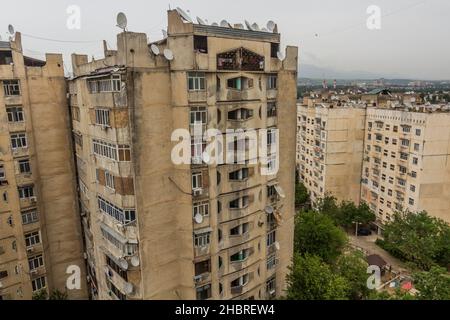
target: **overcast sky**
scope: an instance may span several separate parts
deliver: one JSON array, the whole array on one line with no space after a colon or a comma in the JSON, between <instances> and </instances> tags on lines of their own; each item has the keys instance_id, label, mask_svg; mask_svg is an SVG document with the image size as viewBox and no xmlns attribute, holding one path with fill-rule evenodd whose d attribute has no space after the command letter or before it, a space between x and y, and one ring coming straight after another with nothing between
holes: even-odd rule
<instances>
[{"instance_id":1,"label":"overcast sky","mask_svg":"<svg viewBox=\"0 0 450 320\"><path fill-rule=\"evenodd\" d=\"M295 45L300 47L300 63L346 72L361 71L390 76L424 79L450 79L450 0L302 0L247 0L243 1L193 0L47 0L13 0L0 11L0 34L4 40L9 22L24 34L23 39L26 54L35 57L42 57L42 52L61 52L65 54L65 66L70 66L69 54L73 52L82 53L101 57L102 47L100 40L104 39L115 48L115 34L120 31L115 25L116 12L123 11L128 15L128 30L139 32L146 32L152 41L162 38L161 29L167 26L166 9L178 6L190 11L192 17L200 16L212 23L226 19L231 23L241 22L245 19L263 26L270 20L277 22L282 36L282 45ZM378 5L382 13L380 30L369 30L366 26L367 15L366 10L369 5ZM68 15L66 11L69 5L78 5L81 10L81 30L69 30L66 26ZM93 41L86 43L56 42L31 38L26 35L68 41Z\"/></svg>"}]
</instances>

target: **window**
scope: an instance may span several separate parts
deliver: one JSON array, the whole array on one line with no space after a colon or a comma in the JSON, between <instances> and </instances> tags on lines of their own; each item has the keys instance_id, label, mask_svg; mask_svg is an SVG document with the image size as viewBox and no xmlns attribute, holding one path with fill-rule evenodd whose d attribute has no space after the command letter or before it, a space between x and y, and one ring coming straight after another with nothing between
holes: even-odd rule
<instances>
[{"instance_id":1,"label":"window","mask_svg":"<svg viewBox=\"0 0 450 320\"><path fill-rule=\"evenodd\" d=\"M4 278L8 277L8 271L4 270L0 271L0 279L4 279Z\"/></svg>"},{"instance_id":2,"label":"window","mask_svg":"<svg viewBox=\"0 0 450 320\"><path fill-rule=\"evenodd\" d=\"M6 96L17 96L21 94L20 91L20 85L19 80L3 80L3 84L4 94Z\"/></svg>"},{"instance_id":3,"label":"window","mask_svg":"<svg viewBox=\"0 0 450 320\"><path fill-rule=\"evenodd\" d=\"M275 230L271 231L271 232L267 234L266 239L266 243L267 247L269 247L273 245L276 241L276 230Z\"/></svg>"},{"instance_id":4,"label":"window","mask_svg":"<svg viewBox=\"0 0 450 320\"><path fill-rule=\"evenodd\" d=\"M114 144L106 142L101 140L93 139L93 150L94 154L108 158L112 160L116 160L117 162L117 146Z\"/></svg>"},{"instance_id":5,"label":"window","mask_svg":"<svg viewBox=\"0 0 450 320\"><path fill-rule=\"evenodd\" d=\"M278 58L278 53L280 50L280 44L278 43L271 43L271 58Z\"/></svg>"},{"instance_id":6,"label":"window","mask_svg":"<svg viewBox=\"0 0 450 320\"><path fill-rule=\"evenodd\" d=\"M114 271L123 279L126 281L128 281L128 276L127 271L123 270L117 263L108 256L106 254L105 258L106 264Z\"/></svg>"},{"instance_id":7,"label":"window","mask_svg":"<svg viewBox=\"0 0 450 320\"><path fill-rule=\"evenodd\" d=\"M234 228L230 229L230 236L240 236L246 234L248 231L249 233L249 223L245 223L243 224L238 226Z\"/></svg>"},{"instance_id":8,"label":"window","mask_svg":"<svg viewBox=\"0 0 450 320\"><path fill-rule=\"evenodd\" d=\"M27 141L26 134L24 133L14 133L16 134L11 134L10 138L11 140L11 145L13 149L22 148L26 148L27 146Z\"/></svg>"},{"instance_id":9,"label":"window","mask_svg":"<svg viewBox=\"0 0 450 320\"><path fill-rule=\"evenodd\" d=\"M92 79L87 80L87 84L89 92L91 93L114 92L120 92L121 90L121 75L115 74L116 75L111 75L109 76Z\"/></svg>"},{"instance_id":10,"label":"window","mask_svg":"<svg viewBox=\"0 0 450 320\"><path fill-rule=\"evenodd\" d=\"M269 75L267 79L267 89L277 89L277 75Z\"/></svg>"},{"instance_id":11,"label":"window","mask_svg":"<svg viewBox=\"0 0 450 320\"><path fill-rule=\"evenodd\" d=\"M416 129L416 136L420 136L421 134L421 129Z\"/></svg>"},{"instance_id":12,"label":"window","mask_svg":"<svg viewBox=\"0 0 450 320\"><path fill-rule=\"evenodd\" d=\"M411 132L411 127L409 126L403 126L402 130L404 133L408 133Z\"/></svg>"},{"instance_id":13,"label":"window","mask_svg":"<svg viewBox=\"0 0 450 320\"><path fill-rule=\"evenodd\" d=\"M192 190L197 190L202 189L202 174L201 172L199 173L193 173L192 176Z\"/></svg>"},{"instance_id":14,"label":"window","mask_svg":"<svg viewBox=\"0 0 450 320\"><path fill-rule=\"evenodd\" d=\"M267 105L267 116L268 118L272 117L276 117L277 115L277 107L276 102L268 102Z\"/></svg>"},{"instance_id":15,"label":"window","mask_svg":"<svg viewBox=\"0 0 450 320\"><path fill-rule=\"evenodd\" d=\"M245 286L247 284L249 280L249 274L246 274L234 280L230 283L230 287L232 288L241 287Z\"/></svg>"},{"instance_id":16,"label":"window","mask_svg":"<svg viewBox=\"0 0 450 320\"><path fill-rule=\"evenodd\" d=\"M75 106L72 106L71 109L72 119L76 121L80 122L80 108Z\"/></svg>"},{"instance_id":17,"label":"window","mask_svg":"<svg viewBox=\"0 0 450 320\"><path fill-rule=\"evenodd\" d=\"M241 262L245 260L249 257L250 253L250 250L248 249L244 249L246 250L242 250L230 256L230 262Z\"/></svg>"},{"instance_id":18,"label":"window","mask_svg":"<svg viewBox=\"0 0 450 320\"><path fill-rule=\"evenodd\" d=\"M408 160L409 156L407 153L400 153L400 158L403 160Z\"/></svg>"},{"instance_id":19,"label":"window","mask_svg":"<svg viewBox=\"0 0 450 320\"><path fill-rule=\"evenodd\" d=\"M276 293L276 280L274 276L273 278L269 279L266 283L266 292L270 295L272 296L273 295Z\"/></svg>"},{"instance_id":20,"label":"window","mask_svg":"<svg viewBox=\"0 0 450 320\"><path fill-rule=\"evenodd\" d=\"M193 215L194 217L199 214L203 216L209 216L209 203L208 201L204 201L202 202L198 202L193 204Z\"/></svg>"},{"instance_id":21,"label":"window","mask_svg":"<svg viewBox=\"0 0 450 320\"><path fill-rule=\"evenodd\" d=\"M203 134L204 131L206 131L207 119L207 112L206 107L192 107L190 110L190 122L191 134ZM197 127L201 128L201 132L196 132Z\"/></svg>"},{"instance_id":22,"label":"window","mask_svg":"<svg viewBox=\"0 0 450 320\"><path fill-rule=\"evenodd\" d=\"M18 106L19 107L7 107L6 109L9 123L10 122L23 122L24 120L24 115L23 108Z\"/></svg>"},{"instance_id":23,"label":"window","mask_svg":"<svg viewBox=\"0 0 450 320\"><path fill-rule=\"evenodd\" d=\"M27 234L25 234L25 243L27 248L35 245L40 243L40 235L39 231L35 231Z\"/></svg>"},{"instance_id":24,"label":"window","mask_svg":"<svg viewBox=\"0 0 450 320\"><path fill-rule=\"evenodd\" d=\"M244 90L248 89L253 88L254 84L254 83L253 79L244 77L238 77L236 78L232 78L227 80L227 88L231 89L240 90Z\"/></svg>"},{"instance_id":25,"label":"window","mask_svg":"<svg viewBox=\"0 0 450 320\"><path fill-rule=\"evenodd\" d=\"M5 171L4 166L2 163L0 166L0 181L4 181L6 179L6 175Z\"/></svg>"},{"instance_id":26,"label":"window","mask_svg":"<svg viewBox=\"0 0 450 320\"><path fill-rule=\"evenodd\" d=\"M416 186L415 185L411 185L410 188L411 192L415 192L416 190Z\"/></svg>"},{"instance_id":27,"label":"window","mask_svg":"<svg viewBox=\"0 0 450 320\"><path fill-rule=\"evenodd\" d=\"M23 186L25 187L20 187L18 188L19 198L22 199L27 199L34 196L34 191L33 186Z\"/></svg>"},{"instance_id":28,"label":"window","mask_svg":"<svg viewBox=\"0 0 450 320\"><path fill-rule=\"evenodd\" d=\"M415 202L414 199L410 198L409 199L409 205L414 205Z\"/></svg>"},{"instance_id":29,"label":"window","mask_svg":"<svg viewBox=\"0 0 450 320\"><path fill-rule=\"evenodd\" d=\"M277 264L277 260L275 255L274 254L269 256L268 257L266 261L266 269L269 270L273 269Z\"/></svg>"},{"instance_id":30,"label":"window","mask_svg":"<svg viewBox=\"0 0 450 320\"><path fill-rule=\"evenodd\" d=\"M228 113L228 120L246 120L252 117L253 115L253 110L244 108L240 108L240 109L233 110L229 112Z\"/></svg>"},{"instance_id":31,"label":"window","mask_svg":"<svg viewBox=\"0 0 450 320\"><path fill-rule=\"evenodd\" d=\"M39 220L38 214L36 210L34 209L35 210L26 211L21 213L22 221L23 225L25 225L36 222Z\"/></svg>"},{"instance_id":32,"label":"window","mask_svg":"<svg viewBox=\"0 0 450 320\"><path fill-rule=\"evenodd\" d=\"M420 151L420 145L417 143L415 143L414 146L414 151Z\"/></svg>"},{"instance_id":33,"label":"window","mask_svg":"<svg viewBox=\"0 0 450 320\"><path fill-rule=\"evenodd\" d=\"M19 167L19 171L22 175L23 174L31 173L31 169L29 159L25 159L23 160L19 160L18 163Z\"/></svg>"},{"instance_id":34,"label":"window","mask_svg":"<svg viewBox=\"0 0 450 320\"><path fill-rule=\"evenodd\" d=\"M129 145L118 145L118 151L119 161L122 162L127 162L131 161L131 149Z\"/></svg>"},{"instance_id":35,"label":"window","mask_svg":"<svg viewBox=\"0 0 450 320\"><path fill-rule=\"evenodd\" d=\"M203 247L204 247L210 244L210 232L205 232L207 233L195 234L194 237L194 245L196 248Z\"/></svg>"},{"instance_id":36,"label":"window","mask_svg":"<svg viewBox=\"0 0 450 320\"><path fill-rule=\"evenodd\" d=\"M417 172L413 171L411 173L411 177L416 178L417 178Z\"/></svg>"},{"instance_id":37,"label":"window","mask_svg":"<svg viewBox=\"0 0 450 320\"><path fill-rule=\"evenodd\" d=\"M413 158L413 163L414 165L418 165L418 158L414 157Z\"/></svg>"},{"instance_id":38,"label":"window","mask_svg":"<svg viewBox=\"0 0 450 320\"><path fill-rule=\"evenodd\" d=\"M30 271L35 270L43 266L44 266L44 262L42 254L40 255L39 255L32 257L28 259L29 267Z\"/></svg>"},{"instance_id":39,"label":"window","mask_svg":"<svg viewBox=\"0 0 450 320\"><path fill-rule=\"evenodd\" d=\"M248 168L245 168L229 173L229 180L234 181L238 181L246 179L249 177L249 170Z\"/></svg>"},{"instance_id":40,"label":"window","mask_svg":"<svg viewBox=\"0 0 450 320\"><path fill-rule=\"evenodd\" d=\"M38 291L45 288L46 286L46 279L44 275L43 277L42 277L32 280L32 286L33 292Z\"/></svg>"},{"instance_id":41,"label":"window","mask_svg":"<svg viewBox=\"0 0 450 320\"><path fill-rule=\"evenodd\" d=\"M194 51L196 51L202 53L208 53L208 45L207 36L204 36L194 35L193 42L194 40Z\"/></svg>"},{"instance_id":42,"label":"window","mask_svg":"<svg viewBox=\"0 0 450 320\"><path fill-rule=\"evenodd\" d=\"M203 72L189 72L188 75L188 90L191 91L198 91L205 90L205 73Z\"/></svg>"},{"instance_id":43,"label":"window","mask_svg":"<svg viewBox=\"0 0 450 320\"><path fill-rule=\"evenodd\" d=\"M207 285L197 288L196 289L196 299L199 300L206 300L211 298L211 293L212 295L211 288L211 284L207 284Z\"/></svg>"},{"instance_id":44,"label":"window","mask_svg":"<svg viewBox=\"0 0 450 320\"><path fill-rule=\"evenodd\" d=\"M101 230L103 238L120 250L125 256L131 256L135 254L137 250L137 245L135 244L125 243L122 241L118 239L111 233L101 226Z\"/></svg>"},{"instance_id":45,"label":"window","mask_svg":"<svg viewBox=\"0 0 450 320\"><path fill-rule=\"evenodd\" d=\"M393 132L398 132L398 126L394 126L393 128Z\"/></svg>"},{"instance_id":46,"label":"window","mask_svg":"<svg viewBox=\"0 0 450 320\"><path fill-rule=\"evenodd\" d=\"M119 222L123 224L128 224L134 222L136 219L136 213L135 209L122 209L116 206L115 205L99 196L97 196L98 206L101 211L110 216Z\"/></svg>"},{"instance_id":47,"label":"window","mask_svg":"<svg viewBox=\"0 0 450 320\"><path fill-rule=\"evenodd\" d=\"M110 127L110 110L106 109L97 109L95 110L95 114L96 124L98 125Z\"/></svg>"},{"instance_id":48,"label":"window","mask_svg":"<svg viewBox=\"0 0 450 320\"><path fill-rule=\"evenodd\" d=\"M105 171L105 183L106 187L111 188L109 189L115 190L115 186L114 175L107 171Z\"/></svg>"},{"instance_id":49,"label":"window","mask_svg":"<svg viewBox=\"0 0 450 320\"><path fill-rule=\"evenodd\" d=\"M75 144L79 146L81 148L83 148L83 136L81 134L74 132L73 133L73 137Z\"/></svg>"},{"instance_id":50,"label":"window","mask_svg":"<svg viewBox=\"0 0 450 320\"><path fill-rule=\"evenodd\" d=\"M406 139L401 139L401 145L404 146L408 147L410 145L410 141Z\"/></svg>"},{"instance_id":51,"label":"window","mask_svg":"<svg viewBox=\"0 0 450 320\"><path fill-rule=\"evenodd\" d=\"M230 201L229 206L230 209L242 209L247 207L249 202L249 198L248 196L244 196L244 197L239 198L232 201Z\"/></svg>"},{"instance_id":52,"label":"window","mask_svg":"<svg viewBox=\"0 0 450 320\"><path fill-rule=\"evenodd\" d=\"M195 275L197 276L202 275L206 273L210 273L211 271L211 260L210 259L196 263L195 264Z\"/></svg>"}]
</instances>

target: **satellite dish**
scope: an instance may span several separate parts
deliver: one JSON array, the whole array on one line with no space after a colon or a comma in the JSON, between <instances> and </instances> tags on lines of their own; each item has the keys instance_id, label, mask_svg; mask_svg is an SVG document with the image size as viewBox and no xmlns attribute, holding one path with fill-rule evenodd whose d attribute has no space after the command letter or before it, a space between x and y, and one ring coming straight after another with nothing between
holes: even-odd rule
<instances>
[{"instance_id":1,"label":"satellite dish","mask_svg":"<svg viewBox=\"0 0 450 320\"><path fill-rule=\"evenodd\" d=\"M130 263L131 261L132 266L137 267L138 267L140 263L139 258L138 256L134 256L132 257Z\"/></svg>"},{"instance_id":2,"label":"satellite dish","mask_svg":"<svg viewBox=\"0 0 450 320\"><path fill-rule=\"evenodd\" d=\"M125 30L127 26L127 19L126 15L123 12L119 12L117 15L117 26L122 29Z\"/></svg>"},{"instance_id":3,"label":"satellite dish","mask_svg":"<svg viewBox=\"0 0 450 320\"><path fill-rule=\"evenodd\" d=\"M253 23L252 25L252 29L255 31L259 31L260 29L257 23Z\"/></svg>"},{"instance_id":4,"label":"satellite dish","mask_svg":"<svg viewBox=\"0 0 450 320\"><path fill-rule=\"evenodd\" d=\"M124 270L127 270L129 266L127 261L124 259L120 259L119 262L120 267Z\"/></svg>"},{"instance_id":5,"label":"satellite dish","mask_svg":"<svg viewBox=\"0 0 450 320\"><path fill-rule=\"evenodd\" d=\"M166 30L162 29L161 32L162 30L163 38L167 38L168 36L168 34Z\"/></svg>"},{"instance_id":6,"label":"satellite dish","mask_svg":"<svg viewBox=\"0 0 450 320\"><path fill-rule=\"evenodd\" d=\"M274 210L272 206L266 206L265 209L264 209L267 214L271 214L275 211Z\"/></svg>"},{"instance_id":7,"label":"satellite dish","mask_svg":"<svg viewBox=\"0 0 450 320\"><path fill-rule=\"evenodd\" d=\"M280 243L279 242L275 242L274 245L277 251L281 250L280 249Z\"/></svg>"},{"instance_id":8,"label":"satellite dish","mask_svg":"<svg viewBox=\"0 0 450 320\"><path fill-rule=\"evenodd\" d=\"M179 7L177 7L176 10L184 20L188 22L193 23L193 22L190 16L183 10Z\"/></svg>"},{"instance_id":9,"label":"satellite dish","mask_svg":"<svg viewBox=\"0 0 450 320\"><path fill-rule=\"evenodd\" d=\"M270 31L266 28L264 26L261 30L264 32L268 32Z\"/></svg>"},{"instance_id":10,"label":"satellite dish","mask_svg":"<svg viewBox=\"0 0 450 320\"><path fill-rule=\"evenodd\" d=\"M278 59L281 61L283 61L285 58L284 54L280 51L278 51L277 54Z\"/></svg>"},{"instance_id":11,"label":"satellite dish","mask_svg":"<svg viewBox=\"0 0 450 320\"><path fill-rule=\"evenodd\" d=\"M165 58L170 61L172 61L174 58L173 52L169 49L164 49L164 53L163 53Z\"/></svg>"},{"instance_id":12,"label":"satellite dish","mask_svg":"<svg viewBox=\"0 0 450 320\"><path fill-rule=\"evenodd\" d=\"M252 30L253 32L253 29L250 23L246 20L245 19L245 24L248 30Z\"/></svg>"},{"instance_id":13,"label":"satellite dish","mask_svg":"<svg viewBox=\"0 0 450 320\"><path fill-rule=\"evenodd\" d=\"M203 221L203 216L200 214L196 214L194 218L194 219L197 224L201 224Z\"/></svg>"},{"instance_id":14,"label":"satellite dish","mask_svg":"<svg viewBox=\"0 0 450 320\"><path fill-rule=\"evenodd\" d=\"M124 286L124 290L127 295L129 295L133 293L134 288L132 284L127 282Z\"/></svg>"},{"instance_id":15,"label":"satellite dish","mask_svg":"<svg viewBox=\"0 0 450 320\"><path fill-rule=\"evenodd\" d=\"M226 20L222 20L220 24L220 26L226 28L230 27L230 25Z\"/></svg>"},{"instance_id":16,"label":"satellite dish","mask_svg":"<svg viewBox=\"0 0 450 320\"><path fill-rule=\"evenodd\" d=\"M14 25L9 24L8 27L8 32L12 35L14 35L15 31L14 27L12 26Z\"/></svg>"},{"instance_id":17,"label":"satellite dish","mask_svg":"<svg viewBox=\"0 0 450 320\"><path fill-rule=\"evenodd\" d=\"M206 22L202 19L199 17L196 18L198 23L201 25L206 25Z\"/></svg>"},{"instance_id":18,"label":"satellite dish","mask_svg":"<svg viewBox=\"0 0 450 320\"><path fill-rule=\"evenodd\" d=\"M160 51L157 45L153 44L150 46L152 52L154 53L152 54L159 55L160 53Z\"/></svg>"},{"instance_id":19,"label":"satellite dish","mask_svg":"<svg viewBox=\"0 0 450 320\"><path fill-rule=\"evenodd\" d=\"M214 22L213 21L212 26L219 26L218 23Z\"/></svg>"},{"instance_id":20,"label":"satellite dish","mask_svg":"<svg viewBox=\"0 0 450 320\"><path fill-rule=\"evenodd\" d=\"M243 24L239 23L238 23L234 25L234 28L239 29L244 29L245 28Z\"/></svg>"},{"instance_id":21,"label":"satellite dish","mask_svg":"<svg viewBox=\"0 0 450 320\"><path fill-rule=\"evenodd\" d=\"M271 20L269 22L268 20L266 27L267 25L267 29L271 32L273 32L273 31L275 28L275 22Z\"/></svg>"}]
</instances>

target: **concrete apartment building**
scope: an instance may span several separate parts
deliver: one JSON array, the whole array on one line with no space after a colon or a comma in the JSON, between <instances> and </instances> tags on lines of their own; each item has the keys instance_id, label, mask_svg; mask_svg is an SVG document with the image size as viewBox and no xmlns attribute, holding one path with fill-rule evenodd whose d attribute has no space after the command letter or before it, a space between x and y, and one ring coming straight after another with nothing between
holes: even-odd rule
<instances>
[{"instance_id":1,"label":"concrete apartment building","mask_svg":"<svg viewBox=\"0 0 450 320\"><path fill-rule=\"evenodd\" d=\"M84 262L82 254L81 230L76 197L75 168L71 150L70 122L66 96L66 82L64 76L62 56L57 54L46 54L46 62L22 56L21 33L15 33L15 40L0 43L0 158L0 299L31 299L34 294L42 289L50 292L56 289L62 292L66 291L67 268L72 265L80 267L82 277L84 277ZM69 299L82 299L87 297L86 284L82 283L81 288L67 291Z\"/></svg>"},{"instance_id":2,"label":"concrete apartment building","mask_svg":"<svg viewBox=\"0 0 450 320\"><path fill-rule=\"evenodd\" d=\"M309 191L312 203L323 197L328 193L332 193L339 201L348 200L359 204L360 196L360 188L364 139L365 109L363 105L339 105L335 103L313 103L308 106L309 101L305 101L305 105L298 103L297 110L298 121L297 152L297 168L300 179Z\"/></svg>"},{"instance_id":3,"label":"concrete apartment building","mask_svg":"<svg viewBox=\"0 0 450 320\"><path fill-rule=\"evenodd\" d=\"M446 110L427 110L423 107L416 107L412 109L397 110L374 108L367 108L364 160L363 165L361 199L365 201L377 215L379 222L383 223L390 220L394 211L399 210L408 210L412 212L425 210L430 214L450 223L450 113Z\"/></svg>"},{"instance_id":4,"label":"concrete apartment building","mask_svg":"<svg viewBox=\"0 0 450 320\"><path fill-rule=\"evenodd\" d=\"M93 299L264 299L280 296L286 287L285 279L293 252L294 182L296 121L292 114L296 104L297 47L287 47L283 62L277 58L280 40L280 33L248 30L237 26L233 28L195 24L183 18L176 9L168 12L168 38L149 44L144 33L124 32L117 35L117 50L105 50L105 59L89 61L86 55L72 55L74 76L69 85L80 193L90 292ZM214 128L222 135L229 129L279 129L280 169L275 175L261 175L261 164L205 164L201 157L207 141L188 138L187 157L193 164L175 164L171 155L173 148L179 143L177 135L171 140L174 130L181 129L192 133L194 126L200 126L203 131ZM236 142L225 139L227 144L233 146ZM163 55L164 49L170 49L171 53Z\"/></svg>"}]
</instances>

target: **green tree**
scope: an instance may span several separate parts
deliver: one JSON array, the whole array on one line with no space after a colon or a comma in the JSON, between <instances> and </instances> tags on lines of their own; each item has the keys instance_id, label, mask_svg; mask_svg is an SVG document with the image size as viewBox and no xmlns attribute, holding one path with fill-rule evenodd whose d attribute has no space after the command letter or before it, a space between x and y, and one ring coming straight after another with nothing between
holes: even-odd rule
<instances>
[{"instance_id":1,"label":"green tree","mask_svg":"<svg viewBox=\"0 0 450 320\"><path fill-rule=\"evenodd\" d=\"M430 270L431 267L437 264L443 266L450 264L450 226L442 220L430 216L425 212L415 213L405 212L403 213L395 213L393 221L385 225L383 241L379 241L379 244L385 249L403 260L415 263L421 270Z\"/></svg>"},{"instance_id":2,"label":"green tree","mask_svg":"<svg viewBox=\"0 0 450 320\"><path fill-rule=\"evenodd\" d=\"M297 184L296 182L295 193L295 203L296 207L304 206L309 200L309 195L307 189L304 185L303 183L299 182Z\"/></svg>"},{"instance_id":3,"label":"green tree","mask_svg":"<svg viewBox=\"0 0 450 320\"><path fill-rule=\"evenodd\" d=\"M67 292L62 292L58 290L53 290L51 294L50 295L49 300L67 300L68 298Z\"/></svg>"},{"instance_id":4,"label":"green tree","mask_svg":"<svg viewBox=\"0 0 450 320\"><path fill-rule=\"evenodd\" d=\"M313 254L318 256L328 263L333 263L340 254L347 242L347 238L346 235L339 227L335 226L331 218L321 213L313 212L303 212L297 215L295 219L294 248L299 254Z\"/></svg>"},{"instance_id":5,"label":"green tree","mask_svg":"<svg viewBox=\"0 0 450 320\"><path fill-rule=\"evenodd\" d=\"M343 201L340 205L339 221L336 222L343 227L351 227L355 223L364 224L368 224L376 220L376 216L374 213L366 203L362 203L357 206L352 202L347 202Z\"/></svg>"},{"instance_id":6,"label":"green tree","mask_svg":"<svg viewBox=\"0 0 450 320\"><path fill-rule=\"evenodd\" d=\"M290 268L290 272L287 277L288 288L287 291L287 299L294 300L343 300L347 299L349 288L346 279L335 273L331 270L330 266L325 263L317 256L307 254L303 256L295 253L293 264Z\"/></svg>"},{"instance_id":7,"label":"green tree","mask_svg":"<svg viewBox=\"0 0 450 320\"><path fill-rule=\"evenodd\" d=\"M48 298L48 293L46 289L42 289L38 291L32 294L32 300L47 300Z\"/></svg>"},{"instance_id":8,"label":"green tree","mask_svg":"<svg viewBox=\"0 0 450 320\"><path fill-rule=\"evenodd\" d=\"M447 272L445 268L436 267L432 267L429 272L420 272L413 275L414 283L417 290L419 291L418 298L422 300L450 300L450 276Z\"/></svg>"},{"instance_id":9,"label":"green tree","mask_svg":"<svg viewBox=\"0 0 450 320\"><path fill-rule=\"evenodd\" d=\"M368 277L367 270L368 264L365 259L362 253L358 251L353 251L346 254L342 254L337 260L335 267L337 273L347 280L346 281L349 285L349 299L361 299L367 296L369 292L367 285L367 281Z\"/></svg>"}]
</instances>

